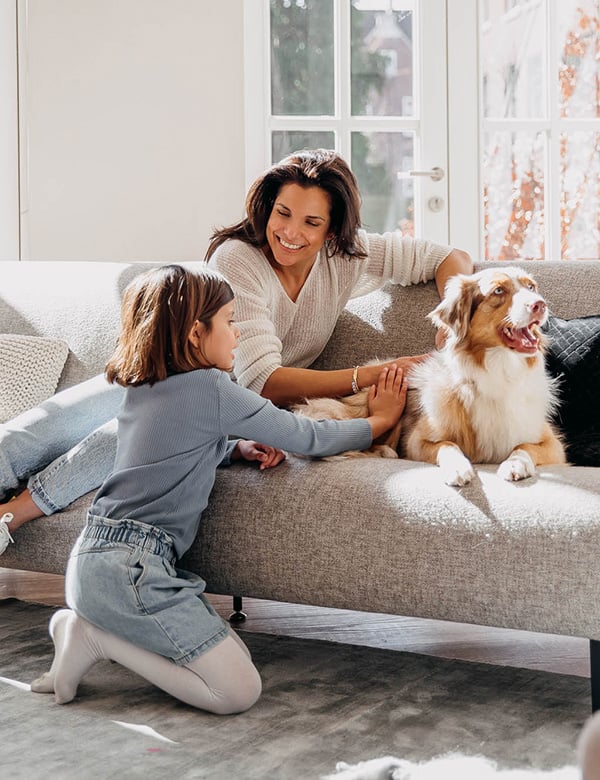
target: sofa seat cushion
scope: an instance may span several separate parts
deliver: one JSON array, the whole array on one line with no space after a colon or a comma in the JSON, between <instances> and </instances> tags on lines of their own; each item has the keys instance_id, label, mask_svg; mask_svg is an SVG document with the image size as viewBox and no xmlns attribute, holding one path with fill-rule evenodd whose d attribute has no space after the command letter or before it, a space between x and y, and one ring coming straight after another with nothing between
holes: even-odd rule
<instances>
[{"instance_id":1,"label":"sofa seat cushion","mask_svg":"<svg viewBox=\"0 0 600 780\"><path fill-rule=\"evenodd\" d=\"M596 581L600 508L600 486L597 470L564 466L544 466L534 478L513 484L497 477L495 465L476 466L477 475L471 484L459 489L445 485L437 466L404 460L367 459L326 462L293 458L266 473L240 463L218 471L216 484L202 522L198 539L182 564L204 575L213 591L310 604L600 638L600 625L596 611L598 588Z\"/></svg>"},{"instance_id":2,"label":"sofa seat cushion","mask_svg":"<svg viewBox=\"0 0 600 780\"><path fill-rule=\"evenodd\" d=\"M66 342L57 339L15 334L0 334L0 423L10 420L22 412L35 406L54 394L69 352L69 348Z\"/></svg>"}]
</instances>

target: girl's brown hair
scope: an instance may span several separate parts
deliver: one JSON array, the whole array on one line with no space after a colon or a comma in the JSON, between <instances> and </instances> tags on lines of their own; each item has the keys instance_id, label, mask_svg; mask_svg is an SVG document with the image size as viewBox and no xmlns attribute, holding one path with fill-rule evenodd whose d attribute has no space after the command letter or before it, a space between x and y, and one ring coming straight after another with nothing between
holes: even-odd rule
<instances>
[{"instance_id":1,"label":"girl's brown hair","mask_svg":"<svg viewBox=\"0 0 600 780\"><path fill-rule=\"evenodd\" d=\"M125 386L133 386L160 381L171 375L206 367L198 353L189 342L189 335L196 319L210 330L212 318L221 307L234 299L233 290L221 274L203 266L194 272L179 265L168 265L145 272L134 279L126 288L122 299L121 314L122 324L116 347L106 367L106 375L109 382Z\"/></svg>"},{"instance_id":2,"label":"girl's brown hair","mask_svg":"<svg viewBox=\"0 0 600 780\"><path fill-rule=\"evenodd\" d=\"M297 151L270 168L252 184L246 199L246 218L231 226L214 231L205 257L207 261L219 246L229 239L238 239L261 249L266 244L266 226L281 186L293 183L305 188L318 186L327 193L331 202L330 225L331 238L325 242L325 249L329 257L339 253L347 257L365 258L366 254L358 241L357 231L360 226L360 194L355 176L341 156L334 151L322 149Z\"/></svg>"}]
</instances>

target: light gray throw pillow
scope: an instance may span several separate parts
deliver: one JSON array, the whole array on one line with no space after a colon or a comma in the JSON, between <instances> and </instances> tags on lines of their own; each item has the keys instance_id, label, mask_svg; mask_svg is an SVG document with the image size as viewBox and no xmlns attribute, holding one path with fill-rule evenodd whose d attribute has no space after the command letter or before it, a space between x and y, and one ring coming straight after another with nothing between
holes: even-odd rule
<instances>
[{"instance_id":1,"label":"light gray throw pillow","mask_svg":"<svg viewBox=\"0 0 600 780\"><path fill-rule=\"evenodd\" d=\"M15 334L0 334L0 423L6 422L26 410L35 406L54 394L70 349L66 342L55 339Z\"/></svg>"}]
</instances>

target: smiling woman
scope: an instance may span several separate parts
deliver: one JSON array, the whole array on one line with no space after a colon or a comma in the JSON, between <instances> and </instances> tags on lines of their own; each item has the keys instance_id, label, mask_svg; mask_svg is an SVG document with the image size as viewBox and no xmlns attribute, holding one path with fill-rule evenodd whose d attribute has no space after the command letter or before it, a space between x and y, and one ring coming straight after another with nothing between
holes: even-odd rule
<instances>
[{"instance_id":1,"label":"smiling woman","mask_svg":"<svg viewBox=\"0 0 600 780\"><path fill-rule=\"evenodd\" d=\"M246 217L237 224L215 231L207 255L210 265L223 273L234 289L240 340L235 355L234 369L238 382L280 405L288 405L308 397L344 395L374 384L383 364L372 364L318 372L310 367L325 347L348 300L371 292L389 281L406 286L434 279L441 295L449 278L458 272L470 273L473 264L465 252L393 232L380 234L360 230L360 195L355 176L341 156L334 151L319 149L296 152L270 168L250 187L246 202ZM394 362L404 369L423 356L398 356Z\"/></svg>"}]
</instances>

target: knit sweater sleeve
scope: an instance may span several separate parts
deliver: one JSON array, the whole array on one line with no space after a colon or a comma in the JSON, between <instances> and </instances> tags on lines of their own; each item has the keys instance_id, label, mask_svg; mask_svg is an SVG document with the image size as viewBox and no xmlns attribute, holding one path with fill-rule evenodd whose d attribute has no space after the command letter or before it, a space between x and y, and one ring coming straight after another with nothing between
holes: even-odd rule
<instances>
[{"instance_id":1,"label":"knit sweater sleeve","mask_svg":"<svg viewBox=\"0 0 600 780\"><path fill-rule=\"evenodd\" d=\"M260 251L240 241L232 240L220 246L209 261L209 265L222 273L232 286L235 294L235 320L240 332L239 344L235 352L235 375L239 384L260 393L266 381L273 371L282 365L282 343L276 332L271 302L278 292L273 289L274 281L260 256Z\"/></svg>"},{"instance_id":2,"label":"knit sweater sleeve","mask_svg":"<svg viewBox=\"0 0 600 780\"><path fill-rule=\"evenodd\" d=\"M429 281L435 278L435 274L440 264L452 250L452 247L410 237L404 236L398 231L381 234L370 234L361 230L359 234L360 239L367 252L367 258L363 260L350 297L359 297L379 288L388 281L405 286Z\"/></svg>"}]
</instances>

